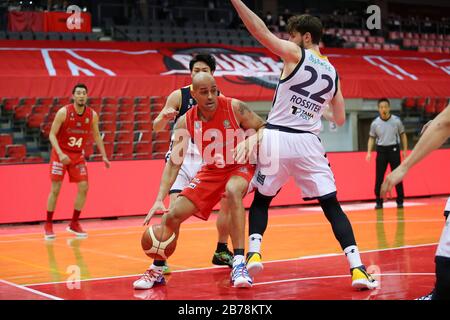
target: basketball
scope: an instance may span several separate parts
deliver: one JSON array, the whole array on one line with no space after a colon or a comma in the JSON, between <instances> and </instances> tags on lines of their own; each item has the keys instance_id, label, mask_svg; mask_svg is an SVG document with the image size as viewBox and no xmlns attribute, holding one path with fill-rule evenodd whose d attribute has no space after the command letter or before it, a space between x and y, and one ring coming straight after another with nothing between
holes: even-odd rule
<instances>
[{"instance_id":1,"label":"basketball","mask_svg":"<svg viewBox=\"0 0 450 320\"><path fill-rule=\"evenodd\" d=\"M157 224L149 227L145 230L142 236L141 243L143 249L147 256L154 259L159 260L165 260L172 255L176 247L177 237L175 233L169 233L166 228L159 224Z\"/></svg>"}]
</instances>

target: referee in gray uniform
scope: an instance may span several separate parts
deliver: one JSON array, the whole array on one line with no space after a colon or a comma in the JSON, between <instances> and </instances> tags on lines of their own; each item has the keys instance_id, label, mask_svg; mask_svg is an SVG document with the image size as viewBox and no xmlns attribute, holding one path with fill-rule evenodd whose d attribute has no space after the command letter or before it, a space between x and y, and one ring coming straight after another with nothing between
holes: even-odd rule
<instances>
[{"instance_id":1,"label":"referee in gray uniform","mask_svg":"<svg viewBox=\"0 0 450 320\"><path fill-rule=\"evenodd\" d=\"M400 138L403 149L403 157L405 158L407 154L407 136L400 118L390 113L390 103L387 98L383 98L378 101L378 108L379 116L371 124L368 143L368 150L366 160L370 161L373 148L376 142L377 159L376 157L376 182L375 186L376 204L375 209L379 209L383 208L383 201L380 195L380 191L388 163L392 171L399 166L401 162L400 151ZM396 187L397 197L397 208L403 208L404 191L403 187L403 183L399 183Z\"/></svg>"}]
</instances>

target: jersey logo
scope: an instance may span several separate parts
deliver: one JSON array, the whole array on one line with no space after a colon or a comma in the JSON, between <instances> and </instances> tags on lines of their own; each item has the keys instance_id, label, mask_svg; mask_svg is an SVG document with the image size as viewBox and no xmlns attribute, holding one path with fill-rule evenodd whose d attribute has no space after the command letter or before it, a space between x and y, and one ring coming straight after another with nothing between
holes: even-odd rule
<instances>
[{"instance_id":1,"label":"jersey logo","mask_svg":"<svg viewBox=\"0 0 450 320\"><path fill-rule=\"evenodd\" d=\"M79 127L81 127L83 125L79 122L77 122L76 126Z\"/></svg>"},{"instance_id":2,"label":"jersey logo","mask_svg":"<svg viewBox=\"0 0 450 320\"><path fill-rule=\"evenodd\" d=\"M257 176L257 181L259 184L264 185L264 183L266 176L261 174L261 171L258 171Z\"/></svg>"},{"instance_id":3,"label":"jersey logo","mask_svg":"<svg viewBox=\"0 0 450 320\"><path fill-rule=\"evenodd\" d=\"M89 118L86 118L85 120L85 124L88 124L89 122Z\"/></svg>"},{"instance_id":4,"label":"jersey logo","mask_svg":"<svg viewBox=\"0 0 450 320\"><path fill-rule=\"evenodd\" d=\"M223 125L225 129L229 129L230 127L230 121L228 120L224 120L223 123Z\"/></svg>"}]
</instances>

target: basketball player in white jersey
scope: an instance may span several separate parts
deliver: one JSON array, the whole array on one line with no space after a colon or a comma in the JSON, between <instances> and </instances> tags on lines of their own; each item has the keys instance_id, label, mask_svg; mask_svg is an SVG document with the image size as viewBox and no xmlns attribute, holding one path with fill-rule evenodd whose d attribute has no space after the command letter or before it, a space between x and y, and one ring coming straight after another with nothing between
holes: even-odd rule
<instances>
[{"instance_id":1,"label":"basketball player in white jersey","mask_svg":"<svg viewBox=\"0 0 450 320\"><path fill-rule=\"evenodd\" d=\"M450 136L450 104L446 109L439 114L431 123L428 123L423 134L408 157L393 171L386 177L382 185L380 194L385 199L394 186L401 182L411 168L419 162L434 150L440 147ZM450 210L450 197L447 201L444 213L446 219L446 223L439 242L435 257L435 264L436 280L434 290L429 294L418 299L419 300L450 300L450 227L449 225L450 221L448 217Z\"/></svg>"},{"instance_id":2,"label":"basketball player in white jersey","mask_svg":"<svg viewBox=\"0 0 450 320\"><path fill-rule=\"evenodd\" d=\"M322 116L341 127L345 122L345 104L340 88L338 74L328 59L320 54L319 45L323 27L319 19L309 15L294 16L290 18L287 27L290 37L288 41L280 39L270 32L261 19L255 14L240 0L230 0L250 33L265 47L281 58L284 62L282 74L277 86L273 103L262 138L259 153L258 164L253 183L257 189L250 209L249 222L249 252L247 256L247 266L249 273L253 276L262 270L260 248L263 234L267 226L268 209L271 201L291 175L301 189L306 200L317 199L331 225L335 236L339 242L349 262L353 288L361 289L375 289L379 284L366 271L365 267L361 261L351 225L337 199L334 177L319 137ZM262 165L261 154L268 156L276 143L279 149L278 155L270 155L271 164L267 166ZM272 166L278 160L278 168L275 173Z\"/></svg>"}]
</instances>

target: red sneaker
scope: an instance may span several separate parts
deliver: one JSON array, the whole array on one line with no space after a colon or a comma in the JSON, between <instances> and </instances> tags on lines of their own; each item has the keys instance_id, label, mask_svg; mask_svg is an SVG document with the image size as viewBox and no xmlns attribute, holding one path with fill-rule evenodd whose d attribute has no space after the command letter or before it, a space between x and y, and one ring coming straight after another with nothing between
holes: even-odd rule
<instances>
[{"instance_id":1,"label":"red sneaker","mask_svg":"<svg viewBox=\"0 0 450 320\"><path fill-rule=\"evenodd\" d=\"M73 233L78 237L87 237L88 234L81 228L81 226L78 221L76 222L71 222L69 226L65 229L69 232Z\"/></svg>"},{"instance_id":2,"label":"red sneaker","mask_svg":"<svg viewBox=\"0 0 450 320\"><path fill-rule=\"evenodd\" d=\"M46 222L44 226L45 234L44 236L45 240L51 240L55 239L56 236L53 231L53 226L52 222Z\"/></svg>"}]
</instances>

